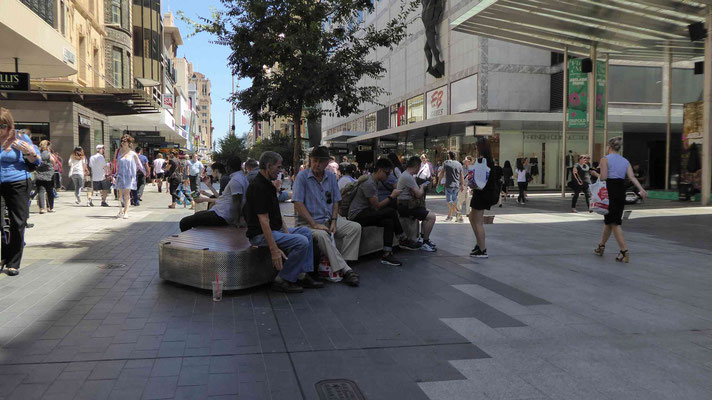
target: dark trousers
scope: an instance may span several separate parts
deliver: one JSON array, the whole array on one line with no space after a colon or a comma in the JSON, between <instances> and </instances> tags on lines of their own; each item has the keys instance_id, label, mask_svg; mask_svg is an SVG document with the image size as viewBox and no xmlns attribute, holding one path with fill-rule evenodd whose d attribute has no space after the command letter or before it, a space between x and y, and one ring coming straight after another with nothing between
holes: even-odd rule
<instances>
[{"instance_id":1,"label":"dark trousers","mask_svg":"<svg viewBox=\"0 0 712 400\"><path fill-rule=\"evenodd\" d=\"M191 192L195 192L198 191L198 186L199 182L198 180L199 176L197 175L190 175L189 178Z\"/></svg>"},{"instance_id":2,"label":"dark trousers","mask_svg":"<svg viewBox=\"0 0 712 400\"><path fill-rule=\"evenodd\" d=\"M180 201L180 197L178 193L177 192L178 187L180 184L180 180L178 179L171 179L168 181L169 185L169 191L172 197L172 202L176 202Z\"/></svg>"},{"instance_id":3,"label":"dark trousers","mask_svg":"<svg viewBox=\"0 0 712 400\"><path fill-rule=\"evenodd\" d=\"M24 246L24 233L29 213L29 198L30 184L29 180L14 182L4 182L0 184L0 195L7 210L9 222L9 230L2 229L3 235L1 246L1 257L5 262L7 268L14 268L18 269L20 267Z\"/></svg>"},{"instance_id":4,"label":"dark trousers","mask_svg":"<svg viewBox=\"0 0 712 400\"><path fill-rule=\"evenodd\" d=\"M394 234L399 236L404 232L400 222L398 212L393 208L389 207L385 207L380 209L376 210L370 208L362 211L352 219L354 221L365 227L366 226L378 226L384 228L383 240L384 244L384 248L392 248Z\"/></svg>"},{"instance_id":5,"label":"dark trousers","mask_svg":"<svg viewBox=\"0 0 712 400\"><path fill-rule=\"evenodd\" d=\"M581 186L576 189L572 199L571 207L572 209L576 208L577 201L579 197L579 196L582 192L585 194L585 198L587 207L591 206L590 205L590 194L588 189L588 185L583 185L585 186Z\"/></svg>"},{"instance_id":6,"label":"dark trousers","mask_svg":"<svg viewBox=\"0 0 712 400\"><path fill-rule=\"evenodd\" d=\"M38 190L37 191L40 210L47 208L51 210L54 208L54 189L53 191L54 181L46 181L36 180L35 182L37 186Z\"/></svg>"},{"instance_id":7,"label":"dark trousers","mask_svg":"<svg viewBox=\"0 0 712 400\"><path fill-rule=\"evenodd\" d=\"M131 190L131 203L134 205L138 205L142 198L143 193L146 183L146 176L142 173L137 173L137 190Z\"/></svg>"},{"instance_id":8,"label":"dark trousers","mask_svg":"<svg viewBox=\"0 0 712 400\"><path fill-rule=\"evenodd\" d=\"M519 195L518 196L518 201L522 202L526 202L526 199L524 195L524 191L527 189L528 185L528 183L526 182L518 182Z\"/></svg>"},{"instance_id":9,"label":"dark trousers","mask_svg":"<svg viewBox=\"0 0 712 400\"><path fill-rule=\"evenodd\" d=\"M179 224L181 232L189 230L195 227L204 226L224 226L228 225L226 220L219 216L213 211L208 210L206 211L201 211L189 216L185 217L181 220Z\"/></svg>"}]
</instances>

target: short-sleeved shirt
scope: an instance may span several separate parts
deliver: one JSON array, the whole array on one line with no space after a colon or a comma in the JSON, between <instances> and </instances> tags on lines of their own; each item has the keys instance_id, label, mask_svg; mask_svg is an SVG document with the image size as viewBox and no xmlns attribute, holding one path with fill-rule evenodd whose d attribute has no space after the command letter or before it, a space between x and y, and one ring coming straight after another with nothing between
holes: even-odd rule
<instances>
[{"instance_id":1,"label":"short-sleeved shirt","mask_svg":"<svg viewBox=\"0 0 712 400\"><path fill-rule=\"evenodd\" d=\"M91 169L92 181L104 181L106 178L106 169L108 164L103 154L97 153L90 157L89 162L89 166Z\"/></svg>"},{"instance_id":2,"label":"short-sleeved shirt","mask_svg":"<svg viewBox=\"0 0 712 400\"><path fill-rule=\"evenodd\" d=\"M74 158L73 154L69 159L68 163L70 167L70 171L69 175L84 175L84 168L86 164L86 158L78 159Z\"/></svg>"},{"instance_id":3,"label":"short-sleeved shirt","mask_svg":"<svg viewBox=\"0 0 712 400\"><path fill-rule=\"evenodd\" d=\"M310 168L308 168L299 173L294 181L292 200L294 202L299 202L303 203L316 223L325 224L332 218L332 214L334 203L341 201L341 196L336 175L326 169L320 183ZM297 215L297 225L303 225L307 223L301 216Z\"/></svg>"},{"instance_id":4,"label":"short-sleeved shirt","mask_svg":"<svg viewBox=\"0 0 712 400\"><path fill-rule=\"evenodd\" d=\"M202 172L203 168L203 164L199 161L190 161L190 163L189 174L192 176L196 176Z\"/></svg>"},{"instance_id":5,"label":"short-sleeved shirt","mask_svg":"<svg viewBox=\"0 0 712 400\"><path fill-rule=\"evenodd\" d=\"M233 195L243 195L241 207L246 203L246 193L248 185L247 181L241 170L230 175L230 180L222 194L219 196L211 210L228 222L236 223L239 221L232 221L230 220L232 208Z\"/></svg>"},{"instance_id":6,"label":"short-sleeved shirt","mask_svg":"<svg viewBox=\"0 0 712 400\"><path fill-rule=\"evenodd\" d=\"M448 160L442 165L445 170L445 179L446 177L445 187L450 188L459 188L462 171L462 164L455 160Z\"/></svg>"},{"instance_id":7,"label":"short-sleeved shirt","mask_svg":"<svg viewBox=\"0 0 712 400\"><path fill-rule=\"evenodd\" d=\"M358 215L362 211L371 207L370 201L369 199L377 196L377 190L376 183L372 175L359 185L359 186L351 201L347 218L352 219Z\"/></svg>"},{"instance_id":8,"label":"short-sleeved shirt","mask_svg":"<svg viewBox=\"0 0 712 400\"><path fill-rule=\"evenodd\" d=\"M27 169L27 164L21 151L16 149L14 147L7 151L0 150L0 182L14 182L29 179L30 175ZM32 145L31 139L26 135L22 135L21 140L26 142ZM38 158L34 164L39 165L42 161ZM37 147L33 145L36 153L39 154Z\"/></svg>"},{"instance_id":9,"label":"short-sleeved shirt","mask_svg":"<svg viewBox=\"0 0 712 400\"><path fill-rule=\"evenodd\" d=\"M155 173L157 174L161 174L165 172L164 170L164 166L166 162L164 158L158 158L153 161L153 165Z\"/></svg>"},{"instance_id":10,"label":"short-sleeved shirt","mask_svg":"<svg viewBox=\"0 0 712 400\"><path fill-rule=\"evenodd\" d=\"M263 234L258 215L263 214L268 214L271 231L277 231L281 230L283 223L277 195L277 190L270 180L266 178L261 174L260 173L248 187L247 192L247 207L246 218L248 227L246 235L250 238Z\"/></svg>"},{"instance_id":11,"label":"short-sleeved shirt","mask_svg":"<svg viewBox=\"0 0 712 400\"><path fill-rule=\"evenodd\" d=\"M339 179L338 184L339 190L343 189L346 185L352 182L356 181L356 179L349 175L344 175Z\"/></svg>"},{"instance_id":12,"label":"short-sleeved shirt","mask_svg":"<svg viewBox=\"0 0 712 400\"><path fill-rule=\"evenodd\" d=\"M401 191L401 193L398 197L398 201L405 201L413 199L413 196L410 189L418 189L418 184L417 184L414 176L407 170L403 172L398 180L397 189Z\"/></svg>"},{"instance_id":13,"label":"short-sleeved shirt","mask_svg":"<svg viewBox=\"0 0 712 400\"><path fill-rule=\"evenodd\" d=\"M142 166L143 166L145 170L146 166L146 164L150 163L149 162L148 158L144 155L142 154L138 154L138 157Z\"/></svg>"}]
</instances>

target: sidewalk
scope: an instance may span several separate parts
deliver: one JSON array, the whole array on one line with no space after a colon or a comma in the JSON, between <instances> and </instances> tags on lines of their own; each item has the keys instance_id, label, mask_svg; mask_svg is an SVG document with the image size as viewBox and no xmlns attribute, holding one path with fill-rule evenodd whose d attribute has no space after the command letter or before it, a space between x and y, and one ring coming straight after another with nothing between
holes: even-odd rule
<instances>
[{"instance_id":1,"label":"sidewalk","mask_svg":"<svg viewBox=\"0 0 712 400\"><path fill-rule=\"evenodd\" d=\"M110 200L111 208L75 206L72 193L62 192L54 214L31 215L35 227L27 231L25 256L19 277L0 276L0 399L160 399L164 398L319 399L316 383L329 379L353 380L366 399L449 400L474 399L712 399L712 240L712 208L686 207L651 201L636 207L624 225L631 254L631 264L615 263L616 244L612 239L602 259L591 254L600 235L601 217L567 212L569 199L533 196L526 207L510 202L487 213L496 215L495 224L486 226L489 260L474 260L467 257L475 242L469 225L443 221L444 200L433 195L428 204L439 214L433 237L439 248L437 253L399 251L396 255L406 263L402 269L381 265L374 256L352 265L362 277L359 289L338 284L288 297L262 288L227 294L220 303L213 303L209 293L159 280L157 241L178 231L178 220L192 211L183 208L169 210L170 196L148 185L142 207L132 208L129 220L116 220L118 202ZM114 269L101 269L107 264L123 264Z\"/></svg>"}]
</instances>

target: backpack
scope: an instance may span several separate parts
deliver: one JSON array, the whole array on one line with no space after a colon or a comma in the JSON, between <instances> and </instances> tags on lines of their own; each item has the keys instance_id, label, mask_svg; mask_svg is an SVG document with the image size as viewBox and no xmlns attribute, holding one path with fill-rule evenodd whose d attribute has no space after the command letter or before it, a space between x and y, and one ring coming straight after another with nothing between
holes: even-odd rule
<instances>
[{"instance_id":1,"label":"backpack","mask_svg":"<svg viewBox=\"0 0 712 400\"><path fill-rule=\"evenodd\" d=\"M369 177L369 175L362 175L357 181L351 182L344 186L341 190L341 200L339 206L339 215L347 218L351 202L361 184L366 181Z\"/></svg>"}]
</instances>

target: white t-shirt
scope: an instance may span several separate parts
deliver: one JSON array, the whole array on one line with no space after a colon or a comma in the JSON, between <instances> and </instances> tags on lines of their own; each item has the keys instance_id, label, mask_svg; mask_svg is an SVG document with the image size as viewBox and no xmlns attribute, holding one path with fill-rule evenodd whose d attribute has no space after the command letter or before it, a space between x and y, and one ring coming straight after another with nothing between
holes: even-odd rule
<instances>
[{"instance_id":1,"label":"white t-shirt","mask_svg":"<svg viewBox=\"0 0 712 400\"><path fill-rule=\"evenodd\" d=\"M101 154L98 153L90 157L89 162L89 166L91 169L92 181L104 181L106 177L106 171L107 163L105 157Z\"/></svg>"},{"instance_id":2,"label":"white t-shirt","mask_svg":"<svg viewBox=\"0 0 712 400\"><path fill-rule=\"evenodd\" d=\"M515 173L516 173L517 178L517 182L519 183L523 182L527 182L526 176L527 172L525 168L525 170L519 170L517 169Z\"/></svg>"},{"instance_id":3,"label":"white t-shirt","mask_svg":"<svg viewBox=\"0 0 712 400\"><path fill-rule=\"evenodd\" d=\"M69 175L79 175L84 176L84 167L86 163L86 158L83 158L80 160L75 159L73 156L70 156L68 163L70 167L70 170Z\"/></svg>"},{"instance_id":4,"label":"white t-shirt","mask_svg":"<svg viewBox=\"0 0 712 400\"><path fill-rule=\"evenodd\" d=\"M221 195L219 196L211 210L224 219L229 223L236 223L239 221L230 221L232 204L232 197L235 195L242 194L242 206L244 206L246 199L246 191L249 184L245 176L241 170L230 174L230 180L228 184Z\"/></svg>"},{"instance_id":5,"label":"white t-shirt","mask_svg":"<svg viewBox=\"0 0 712 400\"><path fill-rule=\"evenodd\" d=\"M164 158L158 158L153 161L153 165L155 173L158 174L164 173L164 166L166 162Z\"/></svg>"}]
</instances>

